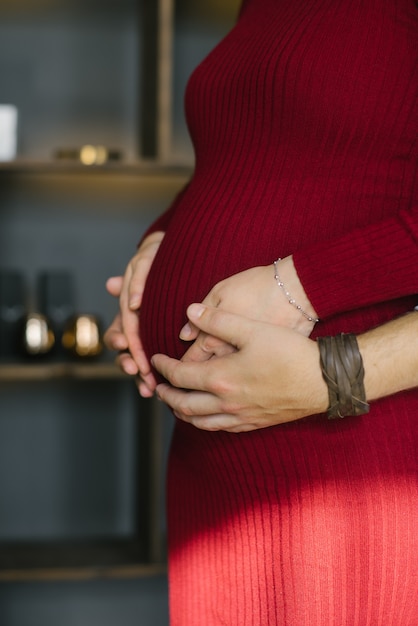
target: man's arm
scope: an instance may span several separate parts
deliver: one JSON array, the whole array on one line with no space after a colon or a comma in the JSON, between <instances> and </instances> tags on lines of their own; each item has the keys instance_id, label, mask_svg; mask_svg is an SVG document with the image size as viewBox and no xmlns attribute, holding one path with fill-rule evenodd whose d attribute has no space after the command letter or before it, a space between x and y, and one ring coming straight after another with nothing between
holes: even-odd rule
<instances>
[{"instance_id":1,"label":"man's arm","mask_svg":"<svg viewBox=\"0 0 418 626\"><path fill-rule=\"evenodd\" d=\"M413 388L418 386L418 312L412 312L358 336L358 345L362 355L365 372L365 387L367 399L371 401L405 390Z\"/></svg>"},{"instance_id":2,"label":"man's arm","mask_svg":"<svg viewBox=\"0 0 418 626\"><path fill-rule=\"evenodd\" d=\"M233 346L236 350L230 354L216 353L216 344L211 343L212 359L200 362L181 362L163 355L155 355L152 360L153 365L170 383L157 386L158 396L171 407L179 418L203 429L242 432L279 424L326 411L328 404L328 392L321 373L317 343L288 328L249 319L196 303L187 309L190 321L208 336L208 342L214 336ZM418 313L414 312L357 337L364 364L366 397L370 401L418 386Z\"/></svg>"}]
</instances>

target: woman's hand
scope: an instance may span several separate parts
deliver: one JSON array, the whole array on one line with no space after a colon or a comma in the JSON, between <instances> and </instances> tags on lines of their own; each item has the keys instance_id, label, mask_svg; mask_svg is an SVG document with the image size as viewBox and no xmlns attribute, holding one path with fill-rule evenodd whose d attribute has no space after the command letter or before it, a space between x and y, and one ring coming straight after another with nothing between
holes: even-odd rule
<instances>
[{"instance_id":1,"label":"woman's hand","mask_svg":"<svg viewBox=\"0 0 418 626\"><path fill-rule=\"evenodd\" d=\"M308 320L296 307L291 305L283 290L277 284L274 277L274 269L272 264L268 266L258 266L234 275L218 283L203 300L203 304L241 315L256 320L288 327L307 337L311 334L315 323ZM220 339L210 339L203 333L198 331L197 327L189 323L181 330L180 337L186 341L196 340L188 350L183 360L199 361L208 360L215 352L219 355L221 349L224 354L233 350L224 345L222 349ZM291 256L279 262L280 278L283 282L287 290L302 308L315 318L316 314L311 305L299 280Z\"/></svg>"},{"instance_id":2,"label":"woman's hand","mask_svg":"<svg viewBox=\"0 0 418 626\"><path fill-rule=\"evenodd\" d=\"M224 430L238 433L266 427L298 419L309 415L326 411L328 404L328 391L321 374L317 344L300 333L282 326L253 320L199 304L195 304L188 308L188 315L192 324L212 342L212 337L220 338L219 351L215 341L210 345L214 356L209 360L198 362L178 361L160 353L152 358L153 365L171 383L158 385L157 390L158 396L173 409L177 417L199 428L207 430ZM233 346L234 351L227 353L222 349L224 344Z\"/></svg>"},{"instance_id":3,"label":"woman's hand","mask_svg":"<svg viewBox=\"0 0 418 626\"><path fill-rule=\"evenodd\" d=\"M119 351L120 353L116 360L123 371L127 374L140 377L138 387L142 397L151 397L155 391L156 382L145 354L143 348L139 332L139 313L146 280L158 249L164 237L164 232L158 231L148 236L143 242L127 266L124 276L110 277L106 284L107 289L110 294L119 298L120 310L106 332L104 338L106 346L110 349Z\"/></svg>"}]
</instances>

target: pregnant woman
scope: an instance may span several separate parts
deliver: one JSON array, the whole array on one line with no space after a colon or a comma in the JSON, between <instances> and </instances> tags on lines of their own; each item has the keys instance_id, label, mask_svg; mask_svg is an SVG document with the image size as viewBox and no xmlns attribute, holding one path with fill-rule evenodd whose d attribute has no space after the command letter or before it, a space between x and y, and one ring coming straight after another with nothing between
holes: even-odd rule
<instances>
[{"instance_id":1,"label":"pregnant woman","mask_svg":"<svg viewBox=\"0 0 418 626\"><path fill-rule=\"evenodd\" d=\"M142 395L151 396L162 373L167 382L158 387L159 396L175 409L176 421L168 468L168 505L170 609L172 626L410 626L418 625L417 475L418 361L411 346L418 345L416 304L418 291L418 10L415 0L314 0L244 0L236 26L193 73L186 91L186 115L196 154L195 174L167 212L152 225L123 277L110 279L108 289L120 298L120 312L107 334L107 345L124 352L118 359L126 372L139 375ZM364 357L365 391L371 406L344 419L327 420L328 388L322 377L317 338L356 334ZM203 301L219 310L206 309L202 319L215 311L219 324L202 323L202 330L192 348L186 340L196 338L199 319L190 312L193 324L186 326L188 305ZM237 380L236 359L240 359L242 400L229 397ZM387 365L391 360L399 365L393 375ZM227 405L229 416L219 416Z\"/></svg>"}]
</instances>

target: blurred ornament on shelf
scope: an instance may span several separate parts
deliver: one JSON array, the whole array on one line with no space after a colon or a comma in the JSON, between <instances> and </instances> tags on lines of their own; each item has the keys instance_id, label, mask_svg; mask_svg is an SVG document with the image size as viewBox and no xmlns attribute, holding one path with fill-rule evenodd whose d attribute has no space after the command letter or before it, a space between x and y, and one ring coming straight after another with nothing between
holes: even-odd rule
<instances>
[{"instance_id":1,"label":"blurred ornament on shelf","mask_svg":"<svg viewBox=\"0 0 418 626\"><path fill-rule=\"evenodd\" d=\"M59 149L55 152L55 158L58 160L81 162L80 163L86 166L100 166L110 162L120 161L122 158L122 151L108 148L102 145L93 145L87 144L78 149L65 148Z\"/></svg>"},{"instance_id":2,"label":"blurred ornament on shelf","mask_svg":"<svg viewBox=\"0 0 418 626\"><path fill-rule=\"evenodd\" d=\"M10 161L16 159L17 149L17 132L18 112L16 106L12 105L0 105L0 161Z\"/></svg>"},{"instance_id":3,"label":"blurred ornament on shelf","mask_svg":"<svg viewBox=\"0 0 418 626\"><path fill-rule=\"evenodd\" d=\"M103 344L101 332L101 327L99 319L95 316L90 314L82 314L75 316L69 320L65 328L62 339L62 343L63 347L75 356L84 358L97 356L101 354L103 350Z\"/></svg>"},{"instance_id":4,"label":"blurred ornament on shelf","mask_svg":"<svg viewBox=\"0 0 418 626\"><path fill-rule=\"evenodd\" d=\"M31 313L26 318L24 322L23 335L23 349L25 354L31 356L40 356L49 355L55 344L55 336L48 319L44 315L37 313Z\"/></svg>"}]
</instances>

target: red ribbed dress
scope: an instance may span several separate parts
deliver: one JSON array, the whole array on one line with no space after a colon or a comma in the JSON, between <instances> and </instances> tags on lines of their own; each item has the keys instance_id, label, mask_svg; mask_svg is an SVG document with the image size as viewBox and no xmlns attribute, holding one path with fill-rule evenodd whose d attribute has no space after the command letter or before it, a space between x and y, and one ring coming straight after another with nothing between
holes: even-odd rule
<instances>
[{"instance_id":1,"label":"red ribbed dress","mask_svg":"<svg viewBox=\"0 0 418 626\"><path fill-rule=\"evenodd\" d=\"M141 315L141 332L148 355L161 351L180 358L186 347L178 338L188 303L201 300L219 279L293 253L298 274L321 320L314 330L317 335L362 331L412 309L418 302L418 8L414 0L245 0L237 24L192 75L186 93L187 118L196 153L196 169L190 184L151 229L167 231L148 278ZM168 505L171 626L418 626L418 529L417 446L418 390L374 402L367 416L330 422L322 415L245 434L210 433L182 423L176 423L169 462Z\"/></svg>"}]
</instances>

